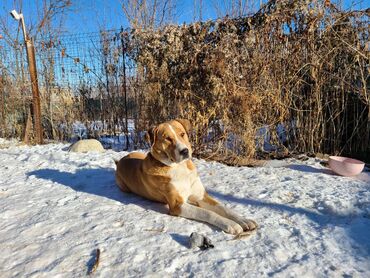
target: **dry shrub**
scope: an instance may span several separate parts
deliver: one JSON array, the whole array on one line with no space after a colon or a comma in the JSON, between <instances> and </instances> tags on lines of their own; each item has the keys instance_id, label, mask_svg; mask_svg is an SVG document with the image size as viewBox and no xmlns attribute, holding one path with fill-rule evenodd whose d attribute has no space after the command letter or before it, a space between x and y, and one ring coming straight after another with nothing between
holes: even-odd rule
<instances>
[{"instance_id":1,"label":"dry shrub","mask_svg":"<svg viewBox=\"0 0 370 278\"><path fill-rule=\"evenodd\" d=\"M287 149L291 152L314 152L333 153L369 151L369 143L362 138L368 138L370 130L369 91L369 50L365 48L369 38L368 23L368 11L348 13L340 11L334 6L322 1L270 1L261 11L249 18L227 19L197 23L187 26L168 26L156 32L141 30L133 30L130 41L132 49L131 55L143 69L142 96L147 107L146 120L152 124L178 117L190 118L194 125L194 142L196 153L205 156L222 156L226 159L238 157L252 158L264 152L263 144L256 144L256 141L266 141L266 135L276 153L286 155ZM260 134L262 129L267 130L265 135Z\"/></svg>"},{"instance_id":2,"label":"dry shrub","mask_svg":"<svg viewBox=\"0 0 370 278\"><path fill-rule=\"evenodd\" d=\"M74 96L73 91L68 88L53 88L45 91L45 88L41 88L40 92L41 102L41 108L43 117L44 137L51 139L61 140L62 141L69 140L71 136L70 132L71 132L70 128L73 122L80 118L79 115L79 105L82 101L79 101L78 97Z\"/></svg>"}]
</instances>

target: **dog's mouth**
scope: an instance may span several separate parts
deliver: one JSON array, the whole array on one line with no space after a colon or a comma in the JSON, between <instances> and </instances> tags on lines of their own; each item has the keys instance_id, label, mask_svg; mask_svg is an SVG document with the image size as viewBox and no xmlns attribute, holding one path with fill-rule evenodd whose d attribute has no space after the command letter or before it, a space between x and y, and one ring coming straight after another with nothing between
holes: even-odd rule
<instances>
[{"instance_id":1,"label":"dog's mouth","mask_svg":"<svg viewBox=\"0 0 370 278\"><path fill-rule=\"evenodd\" d=\"M166 165L177 164L181 163L187 160L191 159L191 150L187 148L187 151L181 150L182 151L174 150L158 150L152 149L151 151L159 161Z\"/></svg>"},{"instance_id":2,"label":"dog's mouth","mask_svg":"<svg viewBox=\"0 0 370 278\"><path fill-rule=\"evenodd\" d=\"M168 155L168 159L173 163L180 163L189 159L190 159L190 156L189 155L183 156L185 155L178 155L178 157L175 157Z\"/></svg>"},{"instance_id":3,"label":"dog's mouth","mask_svg":"<svg viewBox=\"0 0 370 278\"><path fill-rule=\"evenodd\" d=\"M188 155L183 156L185 155L180 155L178 160L175 160L172 162L179 163L189 160L191 157L192 156Z\"/></svg>"}]
</instances>

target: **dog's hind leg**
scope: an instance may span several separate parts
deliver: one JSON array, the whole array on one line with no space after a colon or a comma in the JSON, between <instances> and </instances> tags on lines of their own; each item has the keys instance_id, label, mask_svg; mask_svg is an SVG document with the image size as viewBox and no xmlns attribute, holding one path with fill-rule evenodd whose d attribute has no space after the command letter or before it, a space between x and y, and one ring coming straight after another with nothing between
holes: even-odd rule
<instances>
[{"instance_id":1,"label":"dog's hind leg","mask_svg":"<svg viewBox=\"0 0 370 278\"><path fill-rule=\"evenodd\" d=\"M119 174L117 171L115 176L116 178L116 182L118 186L121 190L121 191L126 192L131 192L131 191L124 182L122 178Z\"/></svg>"}]
</instances>

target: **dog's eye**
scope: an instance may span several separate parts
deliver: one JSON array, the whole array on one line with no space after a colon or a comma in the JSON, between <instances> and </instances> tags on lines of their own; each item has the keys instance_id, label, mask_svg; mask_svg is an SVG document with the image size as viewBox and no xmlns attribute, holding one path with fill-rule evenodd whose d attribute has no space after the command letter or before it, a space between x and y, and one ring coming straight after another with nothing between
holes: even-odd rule
<instances>
[{"instance_id":1,"label":"dog's eye","mask_svg":"<svg viewBox=\"0 0 370 278\"><path fill-rule=\"evenodd\" d=\"M185 135L185 133L183 132L179 135L182 137L186 136Z\"/></svg>"}]
</instances>

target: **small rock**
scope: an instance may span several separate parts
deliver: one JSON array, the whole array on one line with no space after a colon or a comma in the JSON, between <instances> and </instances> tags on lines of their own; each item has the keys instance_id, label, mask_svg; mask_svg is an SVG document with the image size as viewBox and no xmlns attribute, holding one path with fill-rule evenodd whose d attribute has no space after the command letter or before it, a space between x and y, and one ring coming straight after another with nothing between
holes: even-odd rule
<instances>
[{"instance_id":1,"label":"small rock","mask_svg":"<svg viewBox=\"0 0 370 278\"><path fill-rule=\"evenodd\" d=\"M84 153L92 151L99 152L104 152L104 149L102 145L98 140L94 139L85 139L83 140L77 141L77 142L73 144L70 148L70 152L75 152Z\"/></svg>"},{"instance_id":2,"label":"small rock","mask_svg":"<svg viewBox=\"0 0 370 278\"><path fill-rule=\"evenodd\" d=\"M200 234L193 232L190 236L189 240L189 244L191 248L199 247L201 250L205 250L209 248L214 248L214 246L209 238Z\"/></svg>"},{"instance_id":3,"label":"small rock","mask_svg":"<svg viewBox=\"0 0 370 278\"><path fill-rule=\"evenodd\" d=\"M329 155L327 154L320 153L316 153L316 157L322 159L328 159L329 157Z\"/></svg>"}]
</instances>

